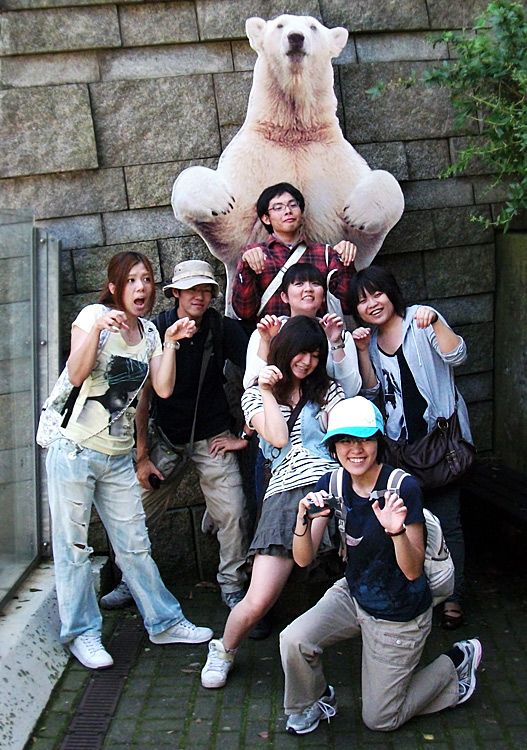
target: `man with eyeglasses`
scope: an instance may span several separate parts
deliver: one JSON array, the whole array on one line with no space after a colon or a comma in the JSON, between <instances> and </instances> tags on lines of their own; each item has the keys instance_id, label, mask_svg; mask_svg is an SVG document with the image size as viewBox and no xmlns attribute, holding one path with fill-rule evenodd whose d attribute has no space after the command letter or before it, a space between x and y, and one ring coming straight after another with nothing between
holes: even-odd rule
<instances>
[{"instance_id":1,"label":"man with eyeglasses","mask_svg":"<svg viewBox=\"0 0 527 750\"><path fill-rule=\"evenodd\" d=\"M289 314L288 305L282 301L280 294L281 278L291 263L304 262L314 264L327 279L329 292L339 300L346 299L349 281L355 272L354 261L357 247L348 241L342 241L333 248L324 244L307 242L303 233L303 216L305 201L301 192L291 184L282 182L265 189L258 199L256 206L258 216L270 235L268 242L250 245L245 248L240 257L233 282L232 305L237 315L254 326L263 315L270 314L278 316Z\"/></svg>"}]
</instances>

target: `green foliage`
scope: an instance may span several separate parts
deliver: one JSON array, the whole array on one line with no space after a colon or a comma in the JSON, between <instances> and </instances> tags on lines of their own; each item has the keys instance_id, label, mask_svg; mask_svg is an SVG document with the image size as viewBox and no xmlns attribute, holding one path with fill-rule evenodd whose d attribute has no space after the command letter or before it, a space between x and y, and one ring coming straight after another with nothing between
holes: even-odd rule
<instances>
[{"instance_id":1,"label":"green foliage","mask_svg":"<svg viewBox=\"0 0 527 750\"><path fill-rule=\"evenodd\" d=\"M448 42L452 58L424 72L420 80L426 85L446 87L450 90L451 99L456 112L456 125L459 129L473 131L475 122L480 135L469 138L469 145L458 154L457 160L443 176L462 173L475 159L489 167L496 178L496 183L504 183L509 187L506 203L493 225L507 230L513 217L527 206L527 21L522 3L498 0L491 3L477 20L473 29L460 32L445 32L437 41ZM373 97L380 96L389 85L406 88L416 84L419 80L414 76L387 84L381 82L367 92Z\"/></svg>"}]
</instances>

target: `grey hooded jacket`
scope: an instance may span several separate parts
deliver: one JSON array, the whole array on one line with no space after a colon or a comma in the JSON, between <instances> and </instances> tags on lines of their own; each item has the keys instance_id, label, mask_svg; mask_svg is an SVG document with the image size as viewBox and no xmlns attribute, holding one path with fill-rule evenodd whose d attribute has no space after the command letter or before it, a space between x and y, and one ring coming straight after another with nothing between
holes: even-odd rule
<instances>
[{"instance_id":1,"label":"grey hooded jacket","mask_svg":"<svg viewBox=\"0 0 527 750\"><path fill-rule=\"evenodd\" d=\"M432 326L422 329L418 328L413 317L420 305L414 305L407 308L402 325L403 353L414 378L417 388L427 402L427 407L423 416L428 425L428 431L434 428L438 416L449 417L453 413L457 394L457 407L461 431L464 439L472 442L468 413L465 402L457 390L454 383L453 367L460 365L466 360L466 342L460 337L458 346L453 350L445 354L441 352ZM376 373L381 372L381 362L377 343L378 333L375 329L371 338L369 351L371 360ZM362 394L371 399L378 393L380 386L379 382L375 388L363 390ZM448 325L441 314L434 310L445 325Z\"/></svg>"}]
</instances>

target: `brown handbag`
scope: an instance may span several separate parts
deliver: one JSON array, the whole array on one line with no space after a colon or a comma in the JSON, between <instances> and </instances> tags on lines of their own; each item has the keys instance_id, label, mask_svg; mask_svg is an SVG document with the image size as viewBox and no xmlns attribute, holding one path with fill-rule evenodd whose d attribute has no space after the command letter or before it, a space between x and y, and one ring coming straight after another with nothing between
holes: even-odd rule
<instances>
[{"instance_id":1,"label":"brown handbag","mask_svg":"<svg viewBox=\"0 0 527 750\"><path fill-rule=\"evenodd\" d=\"M384 461L393 467L402 468L414 476L422 489L429 489L441 487L452 483L460 479L471 468L476 456L476 450L473 445L462 437L456 408L449 418L439 417L434 428L422 438L409 444L406 440L394 440L384 436L388 451Z\"/></svg>"}]
</instances>

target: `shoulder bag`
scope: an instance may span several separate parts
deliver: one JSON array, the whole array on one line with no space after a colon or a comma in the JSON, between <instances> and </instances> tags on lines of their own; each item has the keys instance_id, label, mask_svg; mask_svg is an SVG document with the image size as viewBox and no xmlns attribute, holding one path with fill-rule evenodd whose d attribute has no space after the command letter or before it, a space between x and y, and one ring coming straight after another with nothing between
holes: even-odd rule
<instances>
[{"instance_id":1,"label":"shoulder bag","mask_svg":"<svg viewBox=\"0 0 527 750\"><path fill-rule=\"evenodd\" d=\"M457 407L449 418L438 417L435 427L423 437L411 443L403 439L394 440L384 436L388 454L384 456L385 462L393 466L400 467L413 475L422 489L430 489L442 487L457 481L471 468L476 456L476 450L473 445L462 437L457 410Z\"/></svg>"}]
</instances>

